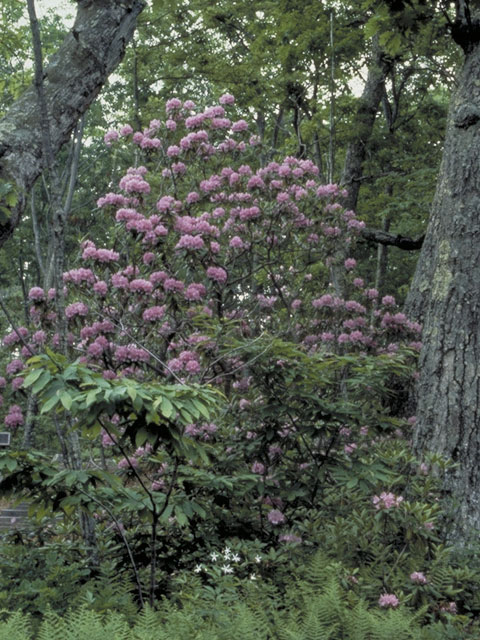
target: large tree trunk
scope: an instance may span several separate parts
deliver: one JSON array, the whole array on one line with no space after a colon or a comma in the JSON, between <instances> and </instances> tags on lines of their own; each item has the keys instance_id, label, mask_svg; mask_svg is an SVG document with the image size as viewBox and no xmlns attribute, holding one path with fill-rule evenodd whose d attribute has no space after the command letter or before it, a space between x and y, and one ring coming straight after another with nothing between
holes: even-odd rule
<instances>
[{"instance_id":1,"label":"large tree trunk","mask_svg":"<svg viewBox=\"0 0 480 640\"><path fill-rule=\"evenodd\" d=\"M417 425L413 443L417 453L436 452L458 463L457 467L448 471L445 478L445 490L452 498L456 527L454 537L457 544L464 544L472 531L480 531L480 246L480 48L478 27L469 42L462 41L466 55L449 111L444 152L428 229L407 303L407 312L410 317L423 321L424 327L418 388Z\"/></svg>"},{"instance_id":2,"label":"large tree trunk","mask_svg":"<svg viewBox=\"0 0 480 640\"><path fill-rule=\"evenodd\" d=\"M44 86L51 136L52 150L55 155L68 139L75 125L97 96L108 77L121 61L127 44L133 35L137 17L145 5L144 0L78 0L78 10L74 25L56 54L51 59L45 70ZM14 104L0 123L0 180L16 184L18 202L12 209L9 219L0 222L0 248L18 226L25 204L25 197L46 165L42 144L42 130L40 124L36 91L32 85Z\"/></svg>"}]
</instances>

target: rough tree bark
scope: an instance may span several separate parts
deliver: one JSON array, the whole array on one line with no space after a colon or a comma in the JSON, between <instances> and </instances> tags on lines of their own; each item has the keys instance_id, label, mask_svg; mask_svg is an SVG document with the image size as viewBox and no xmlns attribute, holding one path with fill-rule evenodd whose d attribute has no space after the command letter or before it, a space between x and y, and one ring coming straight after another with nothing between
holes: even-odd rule
<instances>
[{"instance_id":1,"label":"rough tree bark","mask_svg":"<svg viewBox=\"0 0 480 640\"><path fill-rule=\"evenodd\" d=\"M480 36L479 10L476 15L467 19L459 14L452 28L452 36L464 49L465 59L449 109L444 152L429 224L406 306L408 316L423 321L424 328L418 388L417 423L414 444L417 453L435 452L452 459L459 466L448 471L444 479L446 494L451 496L455 517L454 542L460 545L467 543L472 532L478 536L480 525L480 297Z\"/></svg>"},{"instance_id":2,"label":"rough tree bark","mask_svg":"<svg viewBox=\"0 0 480 640\"><path fill-rule=\"evenodd\" d=\"M108 77L121 61L127 44L133 35L137 18L146 4L143 0L78 0L78 9L74 25L57 52L51 59L45 70L44 88L51 134L52 150L55 155L69 138L75 125L97 96ZM35 87L31 86L14 104L0 123L0 180L16 184L18 202L11 210L10 218L0 226L0 248L18 226L25 206L26 195L46 165L42 144L42 133L39 120Z\"/></svg>"}]
</instances>

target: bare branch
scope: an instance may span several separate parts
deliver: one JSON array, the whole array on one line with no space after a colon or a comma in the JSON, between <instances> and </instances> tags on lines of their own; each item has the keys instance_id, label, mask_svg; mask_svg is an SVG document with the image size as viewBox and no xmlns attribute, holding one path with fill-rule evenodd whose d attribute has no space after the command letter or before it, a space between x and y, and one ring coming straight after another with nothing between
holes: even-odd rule
<instances>
[{"instance_id":1,"label":"bare branch","mask_svg":"<svg viewBox=\"0 0 480 640\"><path fill-rule=\"evenodd\" d=\"M392 234L385 231L367 228L361 229L361 237L368 242L397 247L403 250L420 250L423 244L425 234L415 239L410 238L399 234Z\"/></svg>"}]
</instances>

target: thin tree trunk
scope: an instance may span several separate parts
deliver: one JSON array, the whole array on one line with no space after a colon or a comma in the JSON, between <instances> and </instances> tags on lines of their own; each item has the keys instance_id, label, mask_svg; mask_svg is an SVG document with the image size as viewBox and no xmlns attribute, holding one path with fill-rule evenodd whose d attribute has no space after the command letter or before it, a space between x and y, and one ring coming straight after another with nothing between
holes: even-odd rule
<instances>
[{"instance_id":1,"label":"thin tree trunk","mask_svg":"<svg viewBox=\"0 0 480 640\"><path fill-rule=\"evenodd\" d=\"M377 264L375 276L375 282L374 286L381 295L383 292L388 261L388 246L382 244L378 244L377 251ZM390 227L391 219L387 217L385 217L383 225L383 231L388 232Z\"/></svg>"},{"instance_id":2,"label":"thin tree trunk","mask_svg":"<svg viewBox=\"0 0 480 640\"><path fill-rule=\"evenodd\" d=\"M386 59L377 42L374 42L373 53L373 58L368 70L367 80L362 95L358 100L358 105L355 117L351 127L353 135L347 149L341 180L341 185L347 188L348 194L344 201L347 209L356 209L361 182L363 164L367 154L367 146L373 130L375 120L384 92L385 81L391 68L391 62Z\"/></svg>"},{"instance_id":3,"label":"thin tree trunk","mask_svg":"<svg viewBox=\"0 0 480 640\"><path fill-rule=\"evenodd\" d=\"M333 8L330 11L330 94L329 117L329 141L328 164L328 182L333 184L335 165L335 61L334 38L333 23L334 25L334 17Z\"/></svg>"},{"instance_id":4,"label":"thin tree trunk","mask_svg":"<svg viewBox=\"0 0 480 640\"><path fill-rule=\"evenodd\" d=\"M55 298L56 324L60 351L67 355L67 319L65 315L65 297L63 283L63 278L65 255L65 239L66 225L73 198L77 177L83 130L83 116L80 120L80 126L75 129L76 138L71 162L71 166L65 203L62 202L63 187L52 143L53 134L50 127L44 84L43 60L39 27L36 16L34 0L27 0L33 43L35 63L35 77L34 82L41 119L40 124L43 157L50 179L49 197L52 213L53 244L52 249L53 281L56 292ZM82 468L81 450L78 433L74 428L70 416L67 415L66 422L67 429L57 424L57 434L61 434L60 443L64 457L72 468L78 470ZM99 560L95 532L95 524L91 515L81 512L79 518L83 537L89 551L89 561L92 568L98 568Z\"/></svg>"}]
</instances>

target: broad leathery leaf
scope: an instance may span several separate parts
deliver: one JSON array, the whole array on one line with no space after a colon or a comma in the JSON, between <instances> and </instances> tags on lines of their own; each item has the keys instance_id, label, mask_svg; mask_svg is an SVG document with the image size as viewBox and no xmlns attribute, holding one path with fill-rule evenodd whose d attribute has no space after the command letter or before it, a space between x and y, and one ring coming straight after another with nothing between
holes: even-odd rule
<instances>
[{"instance_id":1,"label":"broad leathery leaf","mask_svg":"<svg viewBox=\"0 0 480 640\"><path fill-rule=\"evenodd\" d=\"M27 388L37 381L44 371L41 369L37 369L28 374L24 379L23 384L23 388Z\"/></svg>"},{"instance_id":2,"label":"broad leathery leaf","mask_svg":"<svg viewBox=\"0 0 480 640\"><path fill-rule=\"evenodd\" d=\"M66 410L70 410L74 401L68 392L65 391L60 394L60 400L62 404Z\"/></svg>"},{"instance_id":3,"label":"broad leathery leaf","mask_svg":"<svg viewBox=\"0 0 480 640\"><path fill-rule=\"evenodd\" d=\"M174 411L174 407L170 401L167 397L163 397L161 402L160 409L162 415L168 419L171 417Z\"/></svg>"}]
</instances>

